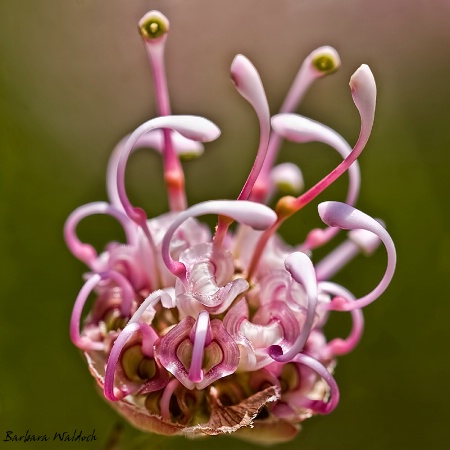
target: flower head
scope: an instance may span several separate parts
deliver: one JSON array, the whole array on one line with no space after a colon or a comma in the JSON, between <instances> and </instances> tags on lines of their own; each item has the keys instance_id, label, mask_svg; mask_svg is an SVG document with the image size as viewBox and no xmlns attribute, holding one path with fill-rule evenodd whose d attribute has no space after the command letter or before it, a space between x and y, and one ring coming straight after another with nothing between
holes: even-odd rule
<instances>
[{"instance_id":1,"label":"flower head","mask_svg":"<svg viewBox=\"0 0 450 450\"><path fill-rule=\"evenodd\" d=\"M292 113L312 82L339 69L340 61L336 51L328 46L313 51L301 66L279 114L271 117L260 74L247 58L238 54L231 65L231 77L239 94L251 104L259 120L260 140L252 170L236 200L211 200L188 207L180 155L200 156L204 143L216 139L221 134L216 125L201 116L172 116L164 67L164 50L170 23L160 12L150 11L138 24L151 64L156 93L158 116L139 126L115 147L107 169L108 202L95 202L76 209L65 223L65 238L70 251L90 268L85 282L75 302L70 325L71 341L84 352L90 371L110 403L136 427L165 435L180 434L191 437L229 433L254 441L279 442L293 438L303 420L315 414L328 414L338 405L339 391L333 376L337 356L350 352L357 344L363 331L363 308L381 296L394 274L396 255L392 241L382 224L354 207L361 182L357 158L368 141L374 118L376 87L370 68L363 64L350 79L352 97L361 117L361 132L353 148L337 132L320 123ZM126 165L131 154L141 147L151 147L162 154L170 211L161 216L149 219L146 212L130 203L125 186ZM343 162L313 186L300 195L304 184L300 169L291 162L274 166L282 138L299 143L315 141L329 145L341 155ZM276 231L285 220L311 202L347 170L350 179L346 203L326 202L319 205L319 215L327 227L313 230L294 248L284 243ZM370 254L382 241L389 257L386 272L377 287L359 299L329 279L359 252ZM101 254L77 237L76 228L81 219L94 214L106 214L115 218L125 230L126 243L111 242ZM333 311L350 313L354 322L348 338L327 340L323 328ZM348 238L320 261L315 262L314 249L329 243L340 230L349 230ZM211 213L219 218L214 235L198 218ZM92 293L96 298L82 325L81 319L86 300ZM237 222L236 230L230 231L231 222ZM274 209L266 205L276 201Z\"/></svg>"}]
</instances>

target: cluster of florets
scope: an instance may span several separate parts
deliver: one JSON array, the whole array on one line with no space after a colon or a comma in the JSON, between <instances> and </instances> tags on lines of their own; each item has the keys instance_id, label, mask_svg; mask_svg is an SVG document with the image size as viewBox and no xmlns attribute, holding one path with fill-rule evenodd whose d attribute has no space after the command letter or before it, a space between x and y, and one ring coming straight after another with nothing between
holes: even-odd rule
<instances>
[{"instance_id":1,"label":"cluster of florets","mask_svg":"<svg viewBox=\"0 0 450 450\"><path fill-rule=\"evenodd\" d=\"M213 200L187 207L180 157L198 155L203 151L202 143L216 139L220 133L216 125L201 117L171 115L163 58L169 23L161 13L153 11L142 17L139 26L151 64L156 91L158 116L140 126L116 146L108 166L107 183L109 202L90 203L75 210L65 224L65 239L70 250L89 267L85 283L76 299L69 330L74 344L83 350L91 372L110 403L136 427L161 434L210 435L235 432L240 437L267 443L288 440L298 432L300 422L314 414L327 414L337 406L340 392L332 375L336 357L354 349L364 329L361 309L379 297L390 282L395 266L395 250L391 239L381 223L353 207L359 191L359 169L356 160L369 138L374 116L376 89L370 68L363 64L350 79L352 96L361 118L361 133L353 149L337 132L322 124L292 113L312 82L338 69L340 62L335 49L321 46L304 60L279 114L271 118L262 82L254 66L242 54L235 57L230 71L237 90L253 107L260 122L260 141L255 163L237 200ZM125 168L132 151L146 146L156 149L163 157L170 212L149 220L145 212L131 204L125 190ZM273 166L282 137L295 142L321 141L339 152L343 160L330 174L299 196L304 184L299 167L291 163ZM287 246L276 233L280 225L348 170L349 186L346 203L328 202L319 204L319 214L327 228L312 230L298 247ZM346 288L328 280L360 251L370 254L382 241L389 255L385 275L374 290L357 300ZM118 220L125 230L126 243L111 242L101 254L77 238L76 227L80 220L92 214L107 214ZM332 311L350 311L353 325L349 337L328 340L322 329ZM313 264L313 250L329 242L340 229L350 230L347 239L322 260ZM219 215L214 235L196 217L207 214ZM94 305L79 329L85 301L95 291ZM235 220L239 224L233 233L229 227ZM287 189L296 196L280 196ZM276 200L275 209L265 206Z\"/></svg>"}]
</instances>

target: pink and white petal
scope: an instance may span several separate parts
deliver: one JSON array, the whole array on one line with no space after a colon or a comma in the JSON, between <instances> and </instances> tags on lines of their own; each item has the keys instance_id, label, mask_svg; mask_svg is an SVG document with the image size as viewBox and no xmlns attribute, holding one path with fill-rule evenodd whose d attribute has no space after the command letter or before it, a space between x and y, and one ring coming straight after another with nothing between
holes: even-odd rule
<instances>
[{"instance_id":1,"label":"pink and white petal","mask_svg":"<svg viewBox=\"0 0 450 450\"><path fill-rule=\"evenodd\" d=\"M194 389L195 385L189 378L188 370L180 359L180 346L184 341L188 341L190 344L190 333L196 322L192 317L186 317L173 328L155 344L155 355L165 369L172 374L188 389Z\"/></svg>"},{"instance_id":2,"label":"pink and white petal","mask_svg":"<svg viewBox=\"0 0 450 450\"><path fill-rule=\"evenodd\" d=\"M221 357L220 363L214 366L208 371L203 373L203 380L197 384L196 389L204 389L212 383L217 380L235 372L238 366L239 360L239 349L233 338L228 334L223 325L222 321L215 319L211 323L211 327L213 339L211 343L216 343L220 348L221 355L219 355L218 348L215 352L217 356Z\"/></svg>"}]
</instances>

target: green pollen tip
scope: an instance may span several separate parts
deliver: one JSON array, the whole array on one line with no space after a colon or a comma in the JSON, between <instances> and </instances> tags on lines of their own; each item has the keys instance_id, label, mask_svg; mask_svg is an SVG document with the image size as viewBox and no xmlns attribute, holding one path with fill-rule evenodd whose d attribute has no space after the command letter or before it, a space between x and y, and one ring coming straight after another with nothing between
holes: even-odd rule
<instances>
[{"instance_id":1,"label":"green pollen tip","mask_svg":"<svg viewBox=\"0 0 450 450\"><path fill-rule=\"evenodd\" d=\"M336 64L334 59L327 55L318 55L313 59L312 63L315 68L319 71L325 73L330 73L336 71L338 67Z\"/></svg>"},{"instance_id":2,"label":"green pollen tip","mask_svg":"<svg viewBox=\"0 0 450 450\"><path fill-rule=\"evenodd\" d=\"M165 24L160 20L154 17L150 18L141 25L139 27L139 31L141 35L145 38L150 39L156 39L160 37L165 34L168 30Z\"/></svg>"},{"instance_id":3,"label":"green pollen tip","mask_svg":"<svg viewBox=\"0 0 450 450\"><path fill-rule=\"evenodd\" d=\"M295 189L293 185L287 182L277 182L276 185L280 193L284 195L292 195L297 194L297 190Z\"/></svg>"},{"instance_id":4,"label":"green pollen tip","mask_svg":"<svg viewBox=\"0 0 450 450\"><path fill-rule=\"evenodd\" d=\"M193 152L191 153L184 153L179 155L180 160L183 161L190 161L196 159L200 156L198 153Z\"/></svg>"}]
</instances>

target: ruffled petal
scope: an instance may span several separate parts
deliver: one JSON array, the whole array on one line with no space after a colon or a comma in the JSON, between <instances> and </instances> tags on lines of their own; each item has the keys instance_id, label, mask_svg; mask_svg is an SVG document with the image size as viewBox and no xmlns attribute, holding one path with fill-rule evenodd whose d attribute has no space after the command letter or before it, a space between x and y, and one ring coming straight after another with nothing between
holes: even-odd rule
<instances>
[{"instance_id":1,"label":"ruffled petal","mask_svg":"<svg viewBox=\"0 0 450 450\"><path fill-rule=\"evenodd\" d=\"M231 374L236 370L239 360L239 350L237 345L232 338L226 331L221 321L217 319L211 321L211 339L209 343L205 344L202 365L202 376L200 381L192 381L190 375L190 371L194 350L194 342L192 342L191 333L196 324L196 320L191 317L186 317L157 342L155 348L155 353L163 366L171 373L188 389L202 389L209 385L216 380Z\"/></svg>"}]
</instances>

